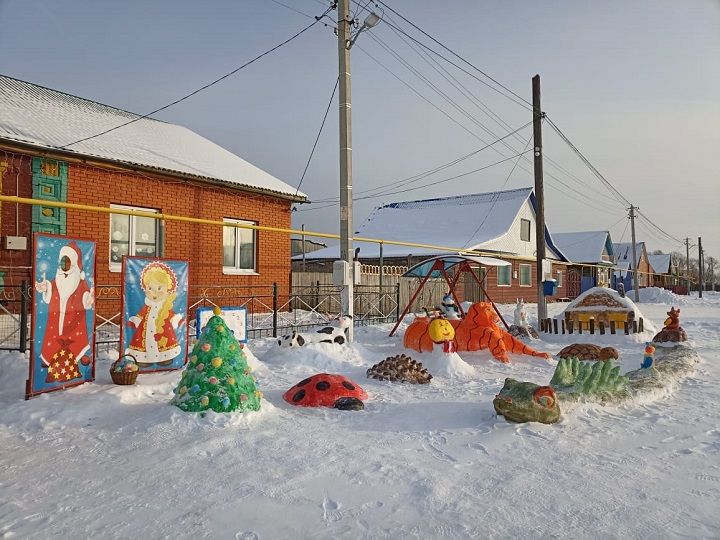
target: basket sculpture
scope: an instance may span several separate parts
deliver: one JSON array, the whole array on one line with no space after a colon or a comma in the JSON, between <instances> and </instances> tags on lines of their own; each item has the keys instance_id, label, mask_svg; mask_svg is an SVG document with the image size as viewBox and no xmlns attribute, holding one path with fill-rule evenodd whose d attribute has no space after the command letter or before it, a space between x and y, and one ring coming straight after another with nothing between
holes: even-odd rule
<instances>
[{"instance_id":1,"label":"basket sculpture","mask_svg":"<svg viewBox=\"0 0 720 540\"><path fill-rule=\"evenodd\" d=\"M123 358L128 358L135 362L135 356L129 355L122 355L111 365L110 372L113 383L119 385L132 385L136 383L137 378L139 371L116 371L116 367L122 362Z\"/></svg>"}]
</instances>

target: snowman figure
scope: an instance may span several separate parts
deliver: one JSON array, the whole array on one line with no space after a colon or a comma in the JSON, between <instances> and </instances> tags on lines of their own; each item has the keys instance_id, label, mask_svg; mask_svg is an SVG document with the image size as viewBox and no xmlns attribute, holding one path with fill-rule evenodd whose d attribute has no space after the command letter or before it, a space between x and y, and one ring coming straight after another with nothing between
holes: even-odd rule
<instances>
[{"instance_id":1,"label":"snowman figure","mask_svg":"<svg viewBox=\"0 0 720 540\"><path fill-rule=\"evenodd\" d=\"M461 319L458 307L456 303L452 294L448 293L443 296L441 305L440 310L445 318L449 320L456 320Z\"/></svg>"}]
</instances>

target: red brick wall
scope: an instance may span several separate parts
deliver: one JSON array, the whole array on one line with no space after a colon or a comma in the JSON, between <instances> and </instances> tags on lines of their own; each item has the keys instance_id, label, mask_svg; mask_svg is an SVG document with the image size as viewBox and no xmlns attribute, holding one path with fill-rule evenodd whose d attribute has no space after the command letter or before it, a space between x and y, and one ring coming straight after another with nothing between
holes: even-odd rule
<instances>
[{"instance_id":1,"label":"red brick wall","mask_svg":"<svg viewBox=\"0 0 720 540\"><path fill-rule=\"evenodd\" d=\"M29 279L30 274L29 269L31 263L32 241L31 237L32 223L31 207L27 205L17 205L9 203L0 203L0 271L5 272L4 279L6 285L19 285L23 279ZM0 161L8 165L2 177L2 194L9 196L32 197L32 184L31 157L7 153L0 151ZM4 249L6 236L20 236L28 238L27 250L23 251Z\"/></svg>"},{"instance_id":2,"label":"red brick wall","mask_svg":"<svg viewBox=\"0 0 720 540\"><path fill-rule=\"evenodd\" d=\"M487 266L487 278L485 284L486 290L491 300L496 303L515 303L517 298L524 298L526 302L532 303L537 302L537 270L535 261L525 261L511 260L512 264L511 275L511 286L499 286L497 283L497 267L493 266ZM548 301L553 301L557 298L561 298L567 296L567 270L565 265L553 264L553 277L557 279L557 274L560 270L563 274L563 286L559 288L556 296L550 296L546 297ZM520 275L519 264L531 264L531 286L520 286L520 282L519 277Z\"/></svg>"},{"instance_id":3,"label":"red brick wall","mask_svg":"<svg viewBox=\"0 0 720 540\"><path fill-rule=\"evenodd\" d=\"M68 202L104 207L116 204L153 208L167 214L196 217L221 221L225 217L256 221L259 225L286 228L291 226L290 201L264 195L188 182L179 179L150 177L132 173L117 172L81 164L68 163ZM284 288L290 284L290 239L287 234L257 230L257 275L224 275L222 271L222 227L166 221L164 229L164 257L190 260L190 284L221 286L270 285L274 282ZM120 273L109 271L109 214L67 209L67 236L90 239L97 241L97 284L120 285ZM20 235L28 238L28 251L12 251L3 249L5 235L15 235L15 204L2 203L0 231L3 243L0 247L0 266L17 268L31 265L31 206L20 206ZM31 158L15 154L14 162L20 172L20 197L31 197ZM15 171L10 167L3 175L2 195L15 195ZM28 270L20 270L8 275L8 268L3 268L6 272L6 282L30 277ZM0 161L8 161L4 154L0 151Z\"/></svg>"},{"instance_id":4,"label":"red brick wall","mask_svg":"<svg viewBox=\"0 0 720 540\"><path fill-rule=\"evenodd\" d=\"M290 201L255 194L210 186L188 183L173 179L157 179L128 174L121 174L70 163L68 175L68 201L75 203L109 207L112 203L156 209L165 214L197 217L220 221L227 217L255 221L258 225L290 228ZM190 260L190 284L235 286L242 285L268 285L276 281L281 287L290 283L290 240L288 235L274 232L257 231L257 275L224 275L222 271L222 228L217 226L166 221L164 229L164 257ZM69 236L88 237L98 241L97 283L119 283L119 274L109 271L109 215L68 209L67 214L67 232Z\"/></svg>"}]
</instances>

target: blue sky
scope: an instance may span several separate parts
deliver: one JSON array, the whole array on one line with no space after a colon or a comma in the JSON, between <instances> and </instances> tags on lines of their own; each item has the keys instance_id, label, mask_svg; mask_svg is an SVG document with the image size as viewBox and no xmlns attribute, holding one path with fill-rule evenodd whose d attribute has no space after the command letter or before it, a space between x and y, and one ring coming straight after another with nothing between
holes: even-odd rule
<instances>
[{"instance_id":1,"label":"blue sky","mask_svg":"<svg viewBox=\"0 0 720 540\"><path fill-rule=\"evenodd\" d=\"M389 5L529 101L532 75L542 75L543 109L612 183L649 218L676 238L702 236L708 255L720 256L720 162L717 157L720 141L720 2L710 0L669 1L464 1L388 0ZM269 0L191 2L182 0L126 1L0 0L0 73L140 113L148 112L237 67L310 23L311 19ZM352 51L354 185L356 193L425 171L476 150L494 138L484 128L501 136L511 131L490 119L481 107L488 107L514 129L531 120L529 112L447 64L440 64L462 83L466 96L451 86L387 24L362 35ZM294 186L299 181L330 96L337 72L337 44L331 28L316 25L297 40L212 88L158 115L161 119L185 125ZM546 125L544 130L545 152L573 176L546 165L546 191L546 211L552 231L611 229L615 241L630 240L623 209ZM514 168L512 160L481 172L419 190L355 202L356 225L381 203L533 185L531 169ZM338 197L337 97L302 188L314 200ZM307 205L294 214L294 226L337 233L338 206L306 211ZM502 154L489 150L409 187L457 175L504 159ZM676 250L678 246L641 221L637 236L653 249ZM381 46L382 42L467 112L461 114ZM320 0L281 0L285 4L310 16L322 13L326 3ZM518 152L532 132L527 128L508 141ZM410 32L408 25L388 11L386 19ZM498 146L507 157L512 150Z\"/></svg>"}]
</instances>

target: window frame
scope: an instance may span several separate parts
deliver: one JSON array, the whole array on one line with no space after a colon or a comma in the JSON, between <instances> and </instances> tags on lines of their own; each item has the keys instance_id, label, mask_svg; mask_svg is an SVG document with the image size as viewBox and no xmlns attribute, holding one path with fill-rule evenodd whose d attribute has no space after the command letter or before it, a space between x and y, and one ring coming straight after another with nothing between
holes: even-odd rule
<instances>
[{"instance_id":1,"label":"window frame","mask_svg":"<svg viewBox=\"0 0 720 540\"><path fill-rule=\"evenodd\" d=\"M223 236L221 244L223 252L222 255L222 271L224 275L259 275L258 268L258 234L256 229L242 229L234 226L235 256L235 266L226 266L224 259L224 250L225 246L224 241L225 225L222 232ZM238 267L240 259L240 249L241 245L238 236L242 230L248 230L252 232L253 251L253 265L252 269ZM226 217L222 219L224 223L229 223L253 225L257 226L259 222L247 219L233 218Z\"/></svg>"},{"instance_id":2,"label":"window frame","mask_svg":"<svg viewBox=\"0 0 720 540\"><path fill-rule=\"evenodd\" d=\"M113 214L111 213L109 217L109 250L108 254L109 272L118 273L122 271L122 256L120 262L112 261L113 233L113 216L120 215L129 218L128 241L128 251L127 256L139 256L135 254L136 246L135 231L136 225L136 221L139 216L119 214ZM124 204L110 204L111 209L139 211L157 214L161 214L160 209L135 206ZM162 243L161 238L162 230L159 219L155 219L155 257L161 257Z\"/></svg>"},{"instance_id":3,"label":"window frame","mask_svg":"<svg viewBox=\"0 0 720 540\"><path fill-rule=\"evenodd\" d=\"M532 264L528 264L520 263L518 269L518 281L520 287L532 287ZM529 283L523 283L522 278L522 268L527 266L528 270Z\"/></svg>"},{"instance_id":4,"label":"window frame","mask_svg":"<svg viewBox=\"0 0 720 540\"><path fill-rule=\"evenodd\" d=\"M522 218L520 220L520 240L526 242L530 242L531 240L532 232L531 227L532 223L531 220ZM528 233L527 235L527 239L523 238L523 227L524 223L528 223L527 228Z\"/></svg>"},{"instance_id":5,"label":"window frame","mask_svg":"<svg viewBox=\"0 0 720 540\"><path fill-rule=\"evenodd\" d=\"M497 286L500 287L512 287L512 265L507 265L505 266L496 266ZM508 269L508 278L507 283L501 283L500 278L500 269Z\"/></svg>"},{"instance_id":6,"label":"window frame","mask_svg":"<svg viewBox=\"0 0 720 540\"><path fill-rule=\"evenodd\" d=\"M557 276L556 280L557 284L557 288L563 288L564 282L564 275L563 277L564 272L562 270L558 270L557 272Z\"/></svg>"}]
</instances>

